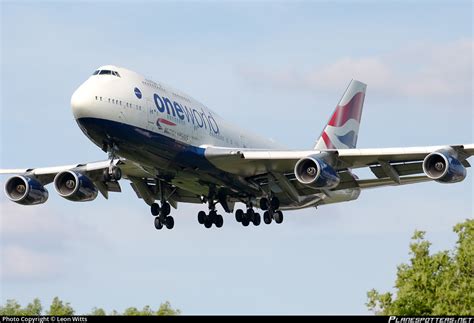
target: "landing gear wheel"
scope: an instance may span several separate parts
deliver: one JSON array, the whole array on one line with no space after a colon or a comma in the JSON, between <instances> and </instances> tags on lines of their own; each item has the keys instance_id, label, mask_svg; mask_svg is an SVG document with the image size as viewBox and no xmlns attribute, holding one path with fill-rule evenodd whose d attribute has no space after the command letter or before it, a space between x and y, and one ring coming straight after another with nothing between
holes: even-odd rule
<instances>
[{"instance_id":1,"label":"landing gear wheel","mask_svg":"<svg viewBox=\"0 0 474 323\"><path fill-rule=\"evenodd\" d=\"M198 214L198 223L200 224L204 224L206 219L206 213L204 211L200 211Z\"/></svg>"},{"instance_id":2,"label":"landing gear wheel","mask_svg":"<svg viewBox=\"0 0 474 323\"><path fill-rule=\"evenodd\" d=\"M209 216L208 217L210 222L212 223L216 223L216 220L218 216L217 213L217 211L213 210L209 212Z\"/></svg>"},{"instance_id":3,"label":"landing gear wheel","mask_svg":"<svg viewBox=\"0 0 474 323\"><path fill-rule=\"evenodd\" d=\"M151 206L151 214L154 216L158 216L160 212L160 207L157 203L153 203Z\"/></svg>"},{"instance_id":4,"label":"landing gear wheel","mask_svg":"<svg viewBox=\"0 0 474 323\"><path fill-rule=\"evenodd\" d=\"M168 230L169 229L173 229L174 225L174 218L172 216L168 216L167 218L166 216L165 224Z\"/></svg>"},{"instance_id":5,"label":"landing gear wheel","mask_svg":"<svg viewBox=\"0 0 474 323\"><path fill-rule=\"evenodd\" d=\"M261 217L259 213L255 213L254 216L253 222L254 226L259 226L261 222Z\"/></svg>"},{"instance_id":6,"label":"landing gear wheel","mask_svg":"<svg viewBox=\"0 0 474 323\"><path fill-rule=\"evenodd\" d=\"M212 224L211 220L208 218L207 217L204 223L204 226L207 228L211 228Z\"/></svg>"},{"instance_id":7,"label":"landing gear wheel","mask_svg":"<svg viewBox=\"0 0 474 323\"><path fill-rule=\"evenodd\" d=\"M115 181L119 181L122 177L122 172L120 168L118 167L113 167L111 172L111 176Z\"/></svg>"},{"instance_id":8,"label":"landing gear wheel","mask_svg":"<svg viewBox=\"0 0 474 323\"><path fill-rule=\"evenodd\" d=\"M221 228L223 225L223 221L224 223L222 215L217 215L215 220L215 224L217 228Z\"/></svg>"},{"instance_id":9,"label":"landing gear wheel","mask_svg":"<svg viewBox=\"0 0 474 323\"><path fill-rule=\"evenodd\" d=\"M254 221L255 212L254 210L250 208L250 209L247 210L246 218L250 221L254 222L252 221Z\"/></svg>"},{"instance_id":10,"label":"landing gear wheel","mask_svg":"<svg viewBox=\"0 0 474 323\"><path fill-rule=\"evenodd\" d=\"M264 198L260 199L260 209L264 211L268 210L269 206L269 202L267 198Z\"/></svg>"},{"instance_id":11,"label":"landing gear wheel","mask_svg":"<svg viewBox=\"0 0 474 323\"><path fill-rule=\"evenodd\" d=\"M248 226L250 222L248 218L246 217L245 216L242 220L242 225L246 227L247 226Z\"/></svg>"},{"instance_id":12,"label":"landing gear wheel","mask_svg":"<svg viewBox=\"0 0 474 323\"><path fill-rule=\"evenodd\" d=\"M171 210L170 204L166 202L163 202L161 208L161 215L166 216L168 216L170 214Z\"/></svg>"},{"instance_id":13,"label":"landing gear wheel","mask_svg":"<svg viewBox=\"0 0 474 323\"><path fill-rule=\"evenodd\" d=\"M269 212L267 211L265 211L263 217L265 225L266 224L270 224L272 222L272 218Z\"/></svg>"},{"instance_id":14,"label":"landing gear wheel","mask_svg":"<svg viewBox=\"0 0 474 323\"><path fill-rule=\"evenodd\" d=\"M110 182L112 178L110 174L109 175L109 171L108 168L105 168L103 172L103 181L106 182Z\"/></svg>"},{"instance_id":15,"label":"landing gear wheel","mask_svg":"<svg viewBox=\"0 0 474 323\"><path fill-rule=\"evenodd\" d=\"M156 229L159 230L161 230L163 228L163 224L160 219L161 218L157 217L154 220L154 224Z\"/></svg>"},{"instance_id":16,"label":"landing gear wheel","mask_svg":"<svg viewBox=\"0 0 474 323\"><path fill-rule=\"evenodd\" d=\"M283 213L280 211L276 211L278 212L275 212L273 216L275 220L275 221L277 224L281 224L283 221Z\"/></svg>"},{"instance_id":17,"label":"landing gear wheel","mask_svg":"<svg viewBox=\"0 0 474 323\"><path fill-rule=\"evenodd\" d=\"M274 210L278 210L280 206L280 202L278 198L276 197L272 197L270 203L271 208Z\"/></svg>"},{"instance_id":18,"label":"landing gear wheel","mask_svg":"<svg viewBox=\"0 0 474 323\"><path fill-rule=\"evenodd\" d=\"M244 214L243 210L239 209L238 209L235 214L236 221L238 222L242 222L244 215Z\"/></svg>"}]
</instances>

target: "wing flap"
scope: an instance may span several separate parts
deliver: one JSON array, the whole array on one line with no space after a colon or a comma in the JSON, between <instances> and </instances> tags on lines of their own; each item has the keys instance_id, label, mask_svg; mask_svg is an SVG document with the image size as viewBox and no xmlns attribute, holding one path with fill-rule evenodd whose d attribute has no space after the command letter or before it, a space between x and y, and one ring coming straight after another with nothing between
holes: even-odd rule
<instances>
[{"instance_id":1,"label":"wing flap","mask_svg":"<svg viewBox=\"0 0 474 323\"><path fill-rule=\"evenodd\" d=\"M391 164L391 165L399 176L405 176L419 174L423 173L422 164L421 162L412 162L410 163ZM390 173L388 175L382 166L371 166L370 169L374 175L378 178L385 178L390 177Z\"/></svg>"}]
</instances>

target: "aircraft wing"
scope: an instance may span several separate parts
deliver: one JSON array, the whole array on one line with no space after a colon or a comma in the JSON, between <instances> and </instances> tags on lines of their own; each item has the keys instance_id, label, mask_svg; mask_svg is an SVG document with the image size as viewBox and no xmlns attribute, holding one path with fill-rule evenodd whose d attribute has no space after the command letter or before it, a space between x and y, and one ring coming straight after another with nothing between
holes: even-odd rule
<instances>
[{"instance_id":1,"label":"aircraft wing","mask_svg":"<svg viewBox=\"0 0 474 323\"><path fill-rule=\"evenodd\" d=\"M141 177L152 176L143 168L136 164L124 159L114 159L113 161L109 160L87 163L48 167L16 169L0 169L0 174L21 174L33 176L39 180L44 185L51 183L56 175L62 171L73 170L81 172L85 174L93 180L100 178L97 176L102 175L103 170L111 166L119 166L125 178L129 176Z\"/></svg>"},{"instance_id":2,"label":"aircraft wing","mask_svg":"<svg viewBox=\"0 0 474 323\"><path fill-rule=\"evenodd\" d=\"M33 177L43 185L46 185L52 182L57 174L61 172L70 170L79 172L85 175L92 180L104 197L108 199L108 192L120 192L121 188L118 182L103 182L103 171L111 166L119 166L123 177L128 179L148 177L153 177L150 173L139 165L124 159L114 159L113 161L109 160L87 163L48 167L17 169L0 169L0 174L16 174L29 176Z\"/></svg>"},{"instance_id":3,"label":"aircraft wing","mask_svg":"<svg viewBox=\"0 0 474 323\"><path fill-rule=\"evenodd\" d=\"M262 150L231 148L207 147L205 151L206 158L218 168L228 172L246 177L253 177L266 174L293 174L295 165L300 159L323 152L333 156L335 162L334 169L341 173L345 172L349 169L369 167L377 178L371 179L364 179L348 180L353 183L347 187L356 187L367 188L391 185L401 185L431 180L423 174L422 163L427 155L438 150L449 148L454 150L460 162L466 167L470 166L466 159L474 154L474 144L463 145L420 147L369 149L338 149L321 151L311 150Z\"/></svg>"}]
</instances>

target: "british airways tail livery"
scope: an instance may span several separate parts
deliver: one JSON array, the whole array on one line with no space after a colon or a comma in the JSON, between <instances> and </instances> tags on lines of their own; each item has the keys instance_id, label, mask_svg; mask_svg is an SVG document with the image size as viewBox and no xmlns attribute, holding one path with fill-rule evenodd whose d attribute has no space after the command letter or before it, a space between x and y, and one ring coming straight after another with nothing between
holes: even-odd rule
<instances>
[{"instance_id":1,"label":"british airways tail livery","mask_svg":"<svg viewBox=\"0 0 474 323\"><path fill-rule=\"evenodd\" d=\"M130 70L114 66L102 66L73 93L71 100L72 112L80 128L90 140L108 154L108 160L54 167L0 170L0 174L15 174L5 182L5 193L11 201L24 205L45 204L49 195L46 185L52 183L57 194L68 200L79 202L94 200L100 192L107 199L109 192L121 192L121 178L128 180L139 198L143 199L150 207L156 229L174 228L174 219L170 215L172 207L176 209L179 203L207 204L209 212L199 211L197 221L209 229L212 225L221 228L225 219L215 209L219 203L226 213L233 213L235 202L245 203L246 209L235 209L235 219L244 226L261 224L262 218L255 208L263 210L263 220L266 224L283 222L283 210L299 209L358 199L361 190L384 186L394 186L434 180L441 183L456 183L466 178L467 159L474 154L474 144L424 147L369 149L355 149L367 85L355 80L351 81L313 149L303 150L288 150L274 142L231 125L201 103L184 93L148 79ZM375 176L360 180L351 170L368 166Z\"/></svg>"}]
</instances>

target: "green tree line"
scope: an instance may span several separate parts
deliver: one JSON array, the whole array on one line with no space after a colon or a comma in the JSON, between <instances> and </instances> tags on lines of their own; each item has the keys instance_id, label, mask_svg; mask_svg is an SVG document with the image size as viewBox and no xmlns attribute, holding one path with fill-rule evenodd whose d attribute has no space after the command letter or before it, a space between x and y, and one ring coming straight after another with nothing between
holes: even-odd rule
<instances>
[{"instance_id":1,"label":"green tree line","mask_svg":"<svg viewBox=\"0 0 474 323\"><path fill-rule=\"evenodd\" d=\"M5 304L0 307L0 316L35 316L42 315L65 316L75 315L77 313L68 302L64 302L57 297L55 297L49 307L50 308L43 313L43 307L40 300L37 297L23 308L16 300L12 299L7 300ZM145 306L141 309L134 307L129 307L122 313L114 310L107 314L105 310L101 308L94 307L90 313L85 313L85 315L98 315L102 316L107 315L120 315L143 316L165 316L178 315L182 312L178 309L173 309L170 303L166 301L159 306L156 310L149 306Z\"/></svg>"},{"instance_id":2,"label":"green tree line","mask_svg":"<svg viewBox=\"0 0 474 323\"><path fill-rule=\"evenodd\" d=\"M366 304L370 310L376 314L385 315L428 316L461 315L470 316L474 315L474 219L469 219L454 226L453 231L459 236L453 251L445 250L430 255L431 243L425 239L425 231L415 231L410 246L410 259L408 264L402 264L398 266L397 275L395 286L396 295L389 292L381 293L373 289L367 293L368 300Z\"/></svg>"}]
</instances>

